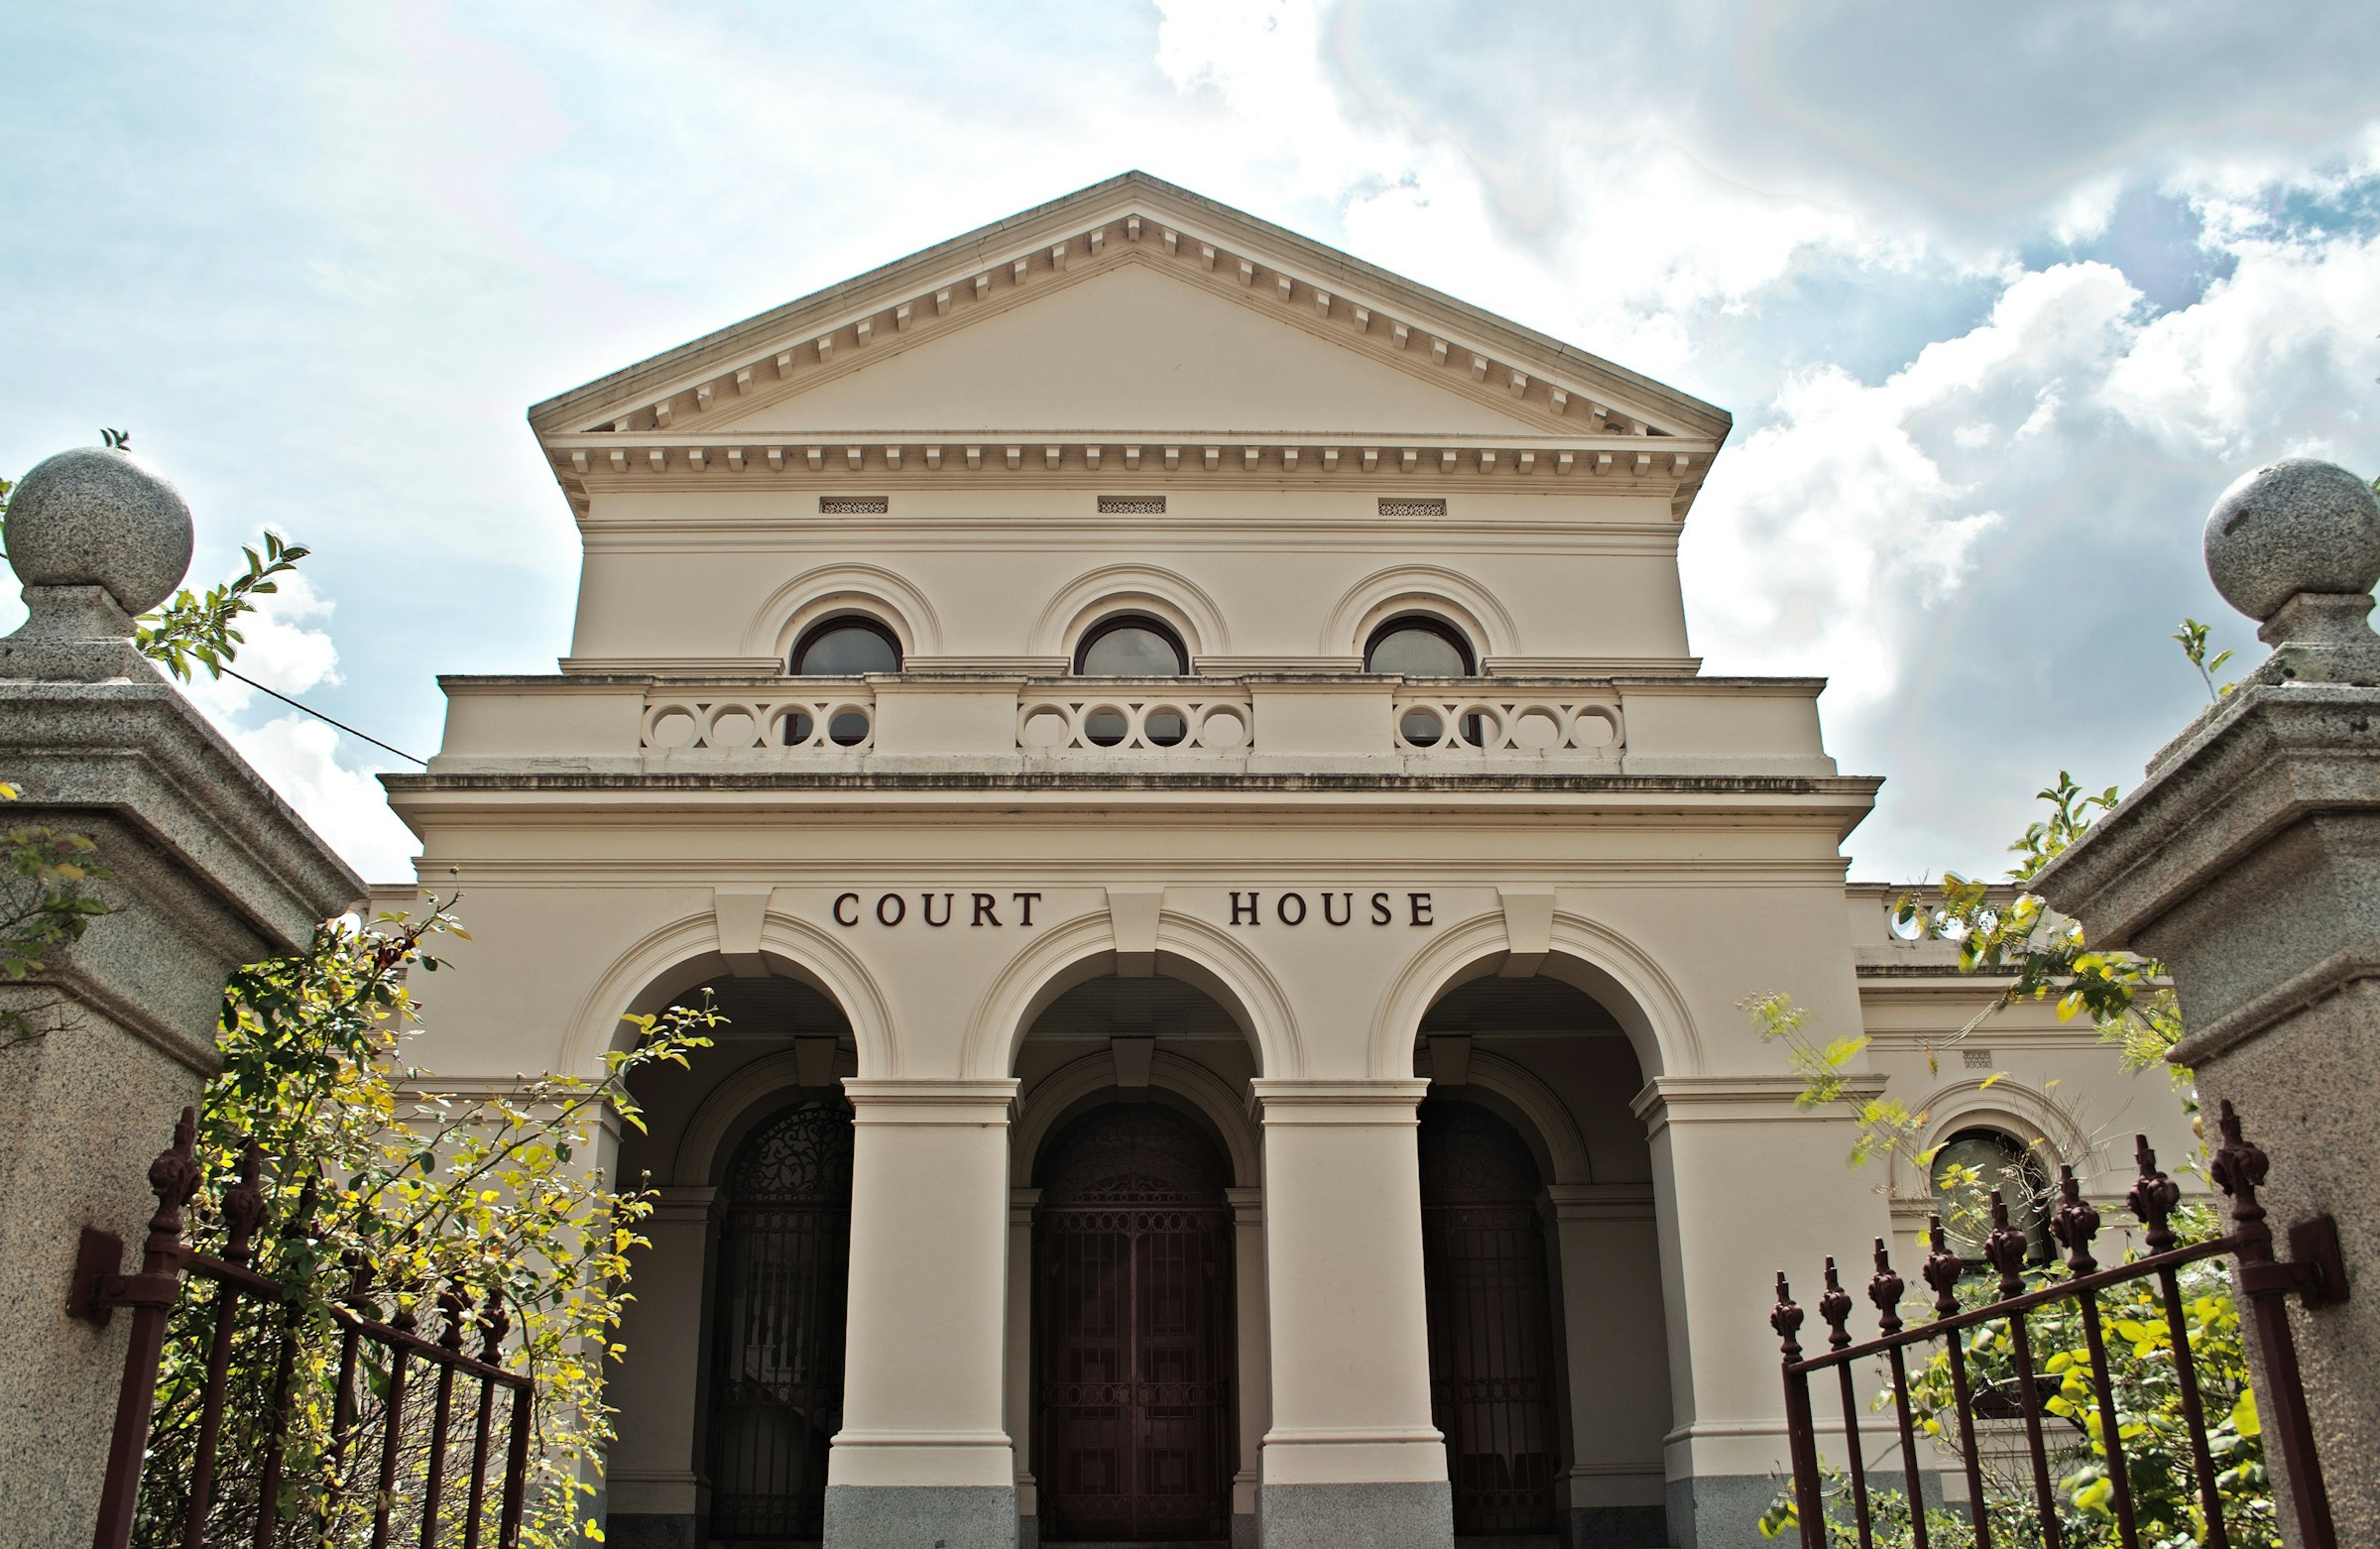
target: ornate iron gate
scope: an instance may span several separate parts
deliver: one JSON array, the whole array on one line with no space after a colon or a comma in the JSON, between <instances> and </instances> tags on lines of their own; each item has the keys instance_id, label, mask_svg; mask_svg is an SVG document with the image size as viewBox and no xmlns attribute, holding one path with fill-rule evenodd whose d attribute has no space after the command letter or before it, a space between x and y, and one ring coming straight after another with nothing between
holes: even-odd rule
<instances>
[{"instance_id":1,"label":"ornate iron gate","mask_svg":"<svg viewBox=\"0 0 2380 1549\"><path fill-rule=\"evenodd\" d=\"M1559 1467L1555 1368L1545 1245L1535 1203L1539 1185L1535 1163L1517 1134L1493 1115L1469 1103L1437 1101L1422 1106L1419 1136L1433 1421L1446 1437L1457 1535L1555 1532L1555 1480Z\"/></svg>"},{"instance_id":2,"label":"ornate iron gate","mask_svg":"<svg viewBox=\"0 0 2380 1549\"><path fill-rule=\"evenodd\" d=\"M712 1541L724 1543L817 1542L821 1537L828 1447L841 1424L851 1196L852 1131L848 1110L811 1101L783 1111L758 1128L740 1147L729 1170L719 1262L715 1366L711 1401Z\"/></svg>"},{"instance_id":3,"label":"ornate iron gate","mask_svg":"<svg viewBox=\"0 0 2380 1549\"><path fill-rule=\"evenodd\" d=\"M1046 1165L1037 1233L1039 1444L1035 1452L1044 1541L1222 1541L1230 1531L1232 1312L1231 1231L1223 1162L1192 1124L1157 1106L1135 1105L1102 1110L1076 1123L1053 1147Z\"/></svg>"}]
</instances>

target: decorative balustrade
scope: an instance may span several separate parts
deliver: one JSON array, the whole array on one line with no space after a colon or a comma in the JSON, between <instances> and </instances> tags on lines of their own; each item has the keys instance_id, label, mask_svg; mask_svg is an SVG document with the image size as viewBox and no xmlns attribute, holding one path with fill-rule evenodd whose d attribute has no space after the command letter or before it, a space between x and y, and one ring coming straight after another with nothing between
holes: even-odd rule
<instances>
[{"instance_id":1,"label":"decorative balustrade","mask_svg":"<svg viewBox=\"0 0 2380 1549\"><path fill-rule=\"evenodd\" d=\"M1399 697L1391 719L1397 751L1422 754L1526 754L1618 757L1622 746L1618 707L1608 699L1504 694Z\"/></svg>"},{"instance_id":2,"label":"decorative balustrade","mask_svg":"<svg viewBox=\"0 0 2380 1549\"><path fill-rule=\"evenodd\" d=\"M875 739L876 708L873 690L860 680L804 679L798 692L723 691L701 694L650 694L641 726L641 747L655 751L707 751L724 753L778 750L859 753L870 751Z\"/></svg>"},{"instance_id":3,"label":"decorative balustrade","mask_svg":"<svg viewBox=\"0 0 2380 1549\"><path fill-rule=\"evenodd\" d=\"M1257 690L1240 679L1033 681L1015 690L1012 750L1029 758L1250 754L1258 751ZM1567 763L1616 762L1623 750L1620 706L1612 694L1520 688L1488 680L1428 686L1377 679L1378 741L1344 749L1351 756L1396 755L1427 760L1545 758ZM640 748L660 755L835 757L879 752L878 687L857 676L655 686L647 692L640 723ZM1265 701L1267 718L1296 717L1302 708L1293 693ZM953 685L956 693L1009 693L1005 685ZM912 751L929 720L898 739ZM995 752L979 743L926 752Z\"/></svg>"},{"instance_id":4,"label":"decorative balustrade","mask_svg":"<svg viewBox=\"0 0 2380 1549\"><path fill-rule=\"evenodd\" d=\"M1019 699L1016 739L1018 748L1031 755L1078 752L1154 753L1202 751L1239 754L1253 744L1254 719L1250 697L1246 687L1225 682L1188 688L1173 683L1137 693L1068 691L1053 693L1028 692Z\"/></svg>"}]
</instances>

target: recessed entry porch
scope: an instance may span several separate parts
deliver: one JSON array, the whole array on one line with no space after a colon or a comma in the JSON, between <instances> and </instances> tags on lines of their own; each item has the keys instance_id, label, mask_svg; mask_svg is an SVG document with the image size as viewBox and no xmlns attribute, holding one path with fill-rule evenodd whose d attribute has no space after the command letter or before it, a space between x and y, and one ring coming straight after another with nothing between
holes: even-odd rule
<instances>
[{"instance_id":1,"label":"recessed entry porch","mask_svg":"<svg viewBox=\"0 0 2380 1549\"><path fill-rule=\"evenodd\" d=\"M1272 1427L1274 1291L1267 1274L1264 1126L1249 1099L1257 1057L1233 1009L1195 985L1161 977L1091 977L1056 994L1032 1017L1014 1058L1020 1093L1011 1120L1003 1417L1014 1449L1020 1544L1257 1544L1265 1436ZM1414 1135L1432 1423L1444 1437L1457 1542L1646 1548L1666 1542L1662 1442L1672 1414L1649 1148L1627 1102L1644 1083L1613 1017L1585 994L1549 979L1485 979L1450 989L1423 1018L1415 1066L1433 1081ZM823 1541L829 1444L843 1422L845 1276L853 1231L851 1110L836 1081L857 1071L847 1023L832 1000L801 979L720 977L706 981L731 1022L689 1070L660 1072L639 1086L651 1129L622 1140L622 1176L650 1175L663 1201L640 1259L613 1394L621 1415L606 1491L613 1545L807 1545ZM1361 1276L1293 1298L1300 1318L1315 1296L1365 1297Z\"/></svg>"}]
</instances>

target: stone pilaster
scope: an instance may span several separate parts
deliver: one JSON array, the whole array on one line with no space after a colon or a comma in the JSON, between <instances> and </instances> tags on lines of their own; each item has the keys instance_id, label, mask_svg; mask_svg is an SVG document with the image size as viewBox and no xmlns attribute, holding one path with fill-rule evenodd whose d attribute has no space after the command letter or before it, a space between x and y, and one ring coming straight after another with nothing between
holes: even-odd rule
<instances>
[{"instance_id":1,"label":"stone pilaster","mask_svg":"<svg viewBox=\"0 0 2380 1549\"><path fill-rule=\"evenodd\" d=\"M1264 1439L1257 1512L1264 1549L1327 1549L1358 1543L1388 1549L1450 1549L1452 1513L1444 1441L1431 1417L1419 1194L1417 1107L1428 1086L1422 1080L1319 1081L1260 1079L1251 1084L1261 1110L1265 1150L1265 1248L1272 1369L1272 1420Z\"/></svg>"},{"instance_id":2,"label":"stone pilaster","mask_svg":"<svg viewBox=\"0 0 2380 1549\"><path fill-rule=\"evenodd\" d=\"M848 1079L843 1083L854 1109L854 1167L844 1417L830 1454L825 1522L828 1549L942 1543L946 1549L1016 1549L1018 1530L1015 1456L1003 1417L1009 1235L1009 1111L1017 1087L1013 1079L950 1080Z\"/></svg>"}]
</instances>

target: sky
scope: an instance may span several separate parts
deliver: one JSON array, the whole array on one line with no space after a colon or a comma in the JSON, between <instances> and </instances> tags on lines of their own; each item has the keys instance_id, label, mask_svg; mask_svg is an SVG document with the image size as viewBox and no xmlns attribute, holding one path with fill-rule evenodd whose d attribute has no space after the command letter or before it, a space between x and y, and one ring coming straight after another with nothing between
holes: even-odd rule
<instances>
[{"instance_id":1,"label":"sky","mask_svg":"<svg viewBox=\"0 0 2380 1549\"><path fill-rule=\"evenodd\" d=\"M0 7L0 476L121 425L196 513L196 581L227 574L266 526L314 550L248 635L242 670L403 750L434 752L443 718L438 672L549 672L566 646L577 568L575 530L522 417L530 403L947 237L1135 167L1356 254L1728 408L1737 424L1686 526L1681 555L1693 638L1709 672L1824 675L1828 747L1846 772L1886 776L1876 810L1847 843L1859 879L1997 874L2039 788L2066 769L2086 786L2127 785L2207 695L2169 635L2189 615L2249 664L2262 650L2205 581L2198 535L2217 493L2265 459L2312 454L2380 474L2380 7L2342 3L1729 3L1589 8L1572 0L1042 0L1031 6L886 0L866 6L592 3L78 4ZM414 847L373 776L411 766L226 679L191 692L291 802L370 880L407 878Z\"/></svg>"}]
</instances>

